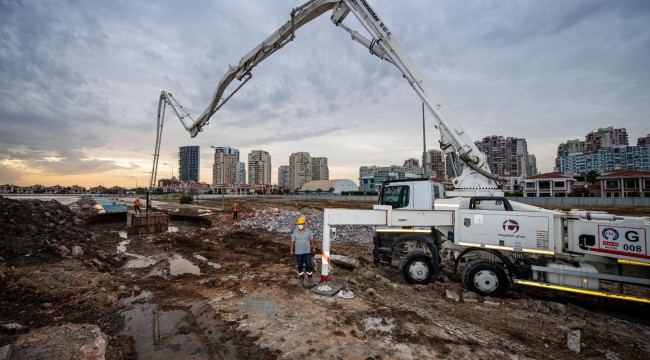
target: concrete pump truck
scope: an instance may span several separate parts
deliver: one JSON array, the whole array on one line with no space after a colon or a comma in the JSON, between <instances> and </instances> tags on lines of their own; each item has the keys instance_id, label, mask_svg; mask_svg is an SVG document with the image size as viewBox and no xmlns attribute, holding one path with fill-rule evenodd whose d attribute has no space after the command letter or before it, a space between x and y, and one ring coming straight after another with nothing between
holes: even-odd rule
<instances>
[{"instance_id":1,"label":"concrete pump truck","mask_svg":"<svg viewBox=\"0 0 650 360\"><path fill-rule=\"evenodd\" d=\"M526 285L649 303L648 290L650 283L650 252L648 245L649 217L623 217L609 214L578 211L567 212L553 211L508 200L501 191L501 179L490 171L486 158L459 124L454 122L448 109L401 46L393 33L366 0L311 0L291 10L289 20L242 58L237 66L230 67L219 83L209 105L197 120L193 120L168 91L161 92L158 110L158 130L150 186L154 187L166 105L170 106L192 137L196 136L208 121L251 77L251 71L258 64L294 39L296 30L324 13L331 12L330 19L335 26L345 31L372 54L396 67L431 114L440 132L440 147L460 175L452 179L453 189L446 192L442 184L427 179L386 181L382 184L378 204L371 210L324 209L321 281L328 281L330 244L338 225L373 225L375 229L373 257L376 265L396 261L405 281L412 284L426 284L437 278L446 261L456 271L462 268L462 281L465 288L484 296L500 296L512 285ZM342 23L349 17L356 18L368 35L363 35ZM223 94L235 78L241 82L228 96Z\"/></svg>"}]
</instances>

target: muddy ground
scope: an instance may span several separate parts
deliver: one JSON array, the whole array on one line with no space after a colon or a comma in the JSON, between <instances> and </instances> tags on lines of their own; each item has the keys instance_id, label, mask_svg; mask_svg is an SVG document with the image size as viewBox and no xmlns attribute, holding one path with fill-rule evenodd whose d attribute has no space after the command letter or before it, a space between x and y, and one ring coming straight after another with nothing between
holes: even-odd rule
<instances>
[{"instance_id":1,"label":"muddy ground","mask_svg":"<svg viewBox=\"0 0 650 360\"><path fill-rule=\"evenodd\" d=\"M10 200L0 197L0 348L10 344L11 359L53 358L57 359L84 358L90 340L104 341L106 359L292 359L313 358L336 359L412 359L435 358L464 359L650 359L650 305L513 287L505 298L486 299L463 291L457 275L444 268L446 280L423 286L404 285L395 266L373 266L370 241L360 244L332 244L332 253L358 260L359 268L333 265L329 280L353 294L353 298L325 297L312 293L295 278L294 258L289 255L288 233L238 226L257 215L270 213L264 210L317 213L325 206L369 208L367 203L274 202L264 199L240 201L242 212L238 221L231 220L231 214L212 213L210 227L189 232L146 235L125 239L114 233L102 233L87 225L66 207L54 202ZM98 329L105 337L95 335Z\"/></svg>"}]
</instances>

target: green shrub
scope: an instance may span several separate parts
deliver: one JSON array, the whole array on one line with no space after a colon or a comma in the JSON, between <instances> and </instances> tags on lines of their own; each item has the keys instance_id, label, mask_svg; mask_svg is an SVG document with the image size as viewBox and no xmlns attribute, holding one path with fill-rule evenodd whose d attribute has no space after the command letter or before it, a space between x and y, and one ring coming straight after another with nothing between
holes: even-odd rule
<instances>
[{"instance_id":1,"label":"green shrub","mask_svg":"<svg viewBox=\"0 0 650 360\"><path fill-rule=\"evenodd\" d=\"M182 195L180 198L180 204L188 204L192 203L192 197L188 195Z\"/></svg>"}]
</instances>

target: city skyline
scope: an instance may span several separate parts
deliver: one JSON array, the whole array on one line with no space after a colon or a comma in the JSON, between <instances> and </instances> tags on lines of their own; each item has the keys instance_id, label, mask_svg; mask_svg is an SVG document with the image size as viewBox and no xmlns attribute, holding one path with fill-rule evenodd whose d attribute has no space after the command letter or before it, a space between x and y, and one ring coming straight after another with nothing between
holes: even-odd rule
<instances>
[{"instance_id":1,"label":"city skyline","mask_svg":"<svg viewBox=\"0 0 650 360\"><path fill-rule=\"evenodd\" d=\"M101 183L128 186L149 182L155 142L157 102L162 89L171 92L190 114L199 115L208 104L218 82L228 68L289 19L291 10L301 1L256 2L199 1L190 4L119 2L3 2L0 7L4 36L0 49L0 183L21 185L46 184L97 186ZM447 105L473 141L496 134L526 139L540 172L552 171L558 145L599 127L627 128L631 142L648 134L650 73L645 63L650 51L650 2L638 1L514 2L459 2L410 0L401 2L368 1ZM296 31L296 39L255 68L253 79L229 100L197 137L191 138L172 113L168 113L162 139L159 164L174 164L179 146L201 146L201 181L210 183L212 153L210 145L227 144L246 152L263 148L275 158L284 160L273 167L271 178L277 180L277 168L297 150L328 157L330 178L357 179L359 166L369 164L388 165L423 156L421 102L395 67L375 57L330 22L328 13ZM428 148L437 149L438 136L430 114L425 115ZM159 165L158 178L178 175L177 169ZM343 23L365 35L362 26L350 15Z\"/></svg>"}]
</instances>

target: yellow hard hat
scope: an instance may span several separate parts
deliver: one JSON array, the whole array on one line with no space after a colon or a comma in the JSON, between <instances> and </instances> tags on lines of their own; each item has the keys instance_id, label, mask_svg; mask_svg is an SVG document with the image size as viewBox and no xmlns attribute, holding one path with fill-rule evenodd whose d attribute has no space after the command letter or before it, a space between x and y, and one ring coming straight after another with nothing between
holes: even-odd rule
<instances>
[{"instance_id":1,"label":"yellow hard hat","mask_svg":"<svg viewBox=\"0 0 650 360\"><path fill-rule=\"evenodd\" d=\"M302 216L300 216L297 221L297 224L304 224L305 222L305 218Z\"/></svg>"}]
</instances>

